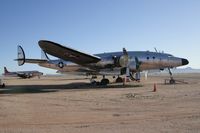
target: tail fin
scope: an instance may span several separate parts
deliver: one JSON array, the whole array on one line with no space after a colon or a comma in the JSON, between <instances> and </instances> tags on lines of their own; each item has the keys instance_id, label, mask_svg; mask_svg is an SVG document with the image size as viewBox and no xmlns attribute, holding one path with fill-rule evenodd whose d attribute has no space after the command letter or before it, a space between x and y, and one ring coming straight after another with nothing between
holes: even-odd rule
<instances>
[{"instance_id":1,"label":"tail fin","mask_svg":"<svg viewBox=\"0 0 200 133\"><path fill-rule=\"evenodd\" d=\"M50 60L46 53L42 50L41 51L41 59L48 60Z\"/></svg>"},{"instance_id":2,"label":"tail fin","mask_svg":"<svg viewBox=\"0 0 200 133\"><path fill-rule=\"evenodd\" d=\"M9 72L5 66L4 68L4 74L10 73Z\"/></svg>"},{"instance_id":3,"label":"tail fin","mask_svg":"<svg viewBox=\"0 0 200 133\"><path fill-rule=\"evenodd\" d=\"M18 60L17 58L18 62L19 67L20 66L24 64L25 62L25 54L23 49L19 44L17 48L18 49L17 54L18 52Z\"/></svg>"}]
</instances>

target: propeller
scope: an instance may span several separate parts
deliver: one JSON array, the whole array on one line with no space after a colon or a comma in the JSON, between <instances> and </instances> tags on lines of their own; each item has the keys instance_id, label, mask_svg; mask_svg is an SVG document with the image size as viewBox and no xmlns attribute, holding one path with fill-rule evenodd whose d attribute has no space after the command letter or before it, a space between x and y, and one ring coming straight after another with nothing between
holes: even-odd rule
<instances>
[{"instance_id":1,"label":"propeller","mask_svg":"<svg viewBox=\"0 0 200 133\"><path fill-rule=\"evenodd\" d=\"M124 68L121 69L125 70L126 77L127 78L131 77L130 68L131 67L130 64L131 66L130 62L131 64L130 59L128 53L124 47L123 49L123 55L120 57L119 62L120 66ZM139 74L140 76L139 72L140 74L140 67L142 63L141 60L140 62L137 56L135 56L135 65L137 66L135 66L137 73L138 76L136 77L140 77ZM126 81L127 79L124 80Z\"/></svg>"},{"instance_id":2,"label":"propeller","mask_svg":"<svg viewBox=\"0 0 200 133\"><path fill-rule=\"evenodd\" d=\"M127 67L129 63L129 59L128 54L125 48L123 48L123 55L120 57L119 62L119 63L121 67Z\"/></svg>"},{"instance_id":3,"label":"propeller","mask_svg":"<svg viewBox=\"0 0 200 133\"><path fill-rule=\"evenodd\" d=\"M140 70L140 66L142 63L143 62L139 61L138 57L135 57L136 66L136 70L139 71Z\"/></svg>"},{"instance_id":4,"label":"propeller","mask_svg":"<svg viewBox=\"0 0 200 133\"><path fill-rule=\"evenodd\" d=\"M120 66L124 68L125 70L126 68L126 74L125 83L126 81L128 76L129 79L130 75L130 71L129 64L130 63L128 53L124 47L123 49L123 55L120 57L119 62Z\"/></svg>"}]
</instances>

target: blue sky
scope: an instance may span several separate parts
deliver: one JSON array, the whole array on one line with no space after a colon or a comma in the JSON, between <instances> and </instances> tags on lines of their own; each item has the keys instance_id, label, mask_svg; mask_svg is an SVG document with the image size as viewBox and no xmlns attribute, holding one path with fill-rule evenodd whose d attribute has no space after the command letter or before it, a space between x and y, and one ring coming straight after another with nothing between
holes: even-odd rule
<instances>
[{"instance_id":1,"label":"blue sky","mask_svg":"<svg viewBox=\"0 0 200 133\"><path fill-rule=\"evenodd\" d=\"M16 62L13 61L17 55L16 45L22 45L26 53L26 57L33 58L41 58L41 53L38 44L39 40L44 39L54 41L88 53L97 53L113 51L120 51L124 46L127 50L138 51L150 50L153 51L155 46L159 50L169 53L179 57L184 57L190 60L189 67L200 68L200 44L200 0L0 0L0 39L1 47L0 58L1 56L0 72L3 73L3 66L7 66L11 70L40 70L49 73L55 72L49 69L40 67L36 65L28 64L21 67L18 67Z\"/></svg>"}]
</instances>

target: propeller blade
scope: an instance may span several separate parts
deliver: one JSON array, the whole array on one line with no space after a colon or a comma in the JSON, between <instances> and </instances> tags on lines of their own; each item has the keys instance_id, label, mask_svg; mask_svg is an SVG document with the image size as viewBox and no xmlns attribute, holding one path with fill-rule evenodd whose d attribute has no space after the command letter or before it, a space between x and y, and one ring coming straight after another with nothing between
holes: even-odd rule
<instances>
[{"instance_id":1,"label":"propeller blade","mask_svg":"<svg viewBox=\"0 0 200 133\"><path fill-rule=\"evenodd\" d=\"M126 77L130 77L130 71L128 67L126 67Z\"/></svg>"},{"instance_id":2,"label":"propeller blade","mask_svg":"<svg viewBox=\"0 0 200 133\"><path fill-rule=\"evenodd\" d=\"M138 58L139 57L135 57L136 66L136 70L139 70L140 68L141 63Z\"/></svg>"},{"instance_id":3,"label":"propeller blade","mask_svg":"<svg viewBox=\"0 0 200 133\"><path fill-rule=\"evenodd\" d=\"M123 54L120 58L119 63L121 67L127 67L129 62L128 60L128 56L124 55Z\"/></svg>"},{"instance_id":4,"label":"propeller blade","mask_svg":"<svg viewBox=\"0 0 200 133\"><path fill-rule=\"evenodd\" d=\"M141 78L140 73L141 72L136 72L135 77L136 81L140 81L140 76Z\"/></svg>"},{"instance_id":5,"label":"propeller blade","mask_svg":"<svg viewBox=\"0 0 200 133\"><path fill-rule=\"evenodd\" d=\"M130 72L129 67L126 67L126 72L124 85L126 82L130 82Z\"/></svg>"},{"instance_id":6,"label":"propeller blade","mask_svg":"<svg viewBox=\"0 0 200 133\"><path fill-rule=\"evenodd\" d=\"M123 53L124 55L128 55L128 54L125 48L123 48Z\"/></svg>"},{"instance_id":7,"label":"propeller blade","mask_svg":"<svg viewBox=\"0 0 200 133\"><path fill-rule=\"evenodd\" d=\"M129 63L129 57L127 52L125 48L123 48L123 55L120 57L119 62L120 66L123 67L128 67Z\"/></svg>"}]
</instances>

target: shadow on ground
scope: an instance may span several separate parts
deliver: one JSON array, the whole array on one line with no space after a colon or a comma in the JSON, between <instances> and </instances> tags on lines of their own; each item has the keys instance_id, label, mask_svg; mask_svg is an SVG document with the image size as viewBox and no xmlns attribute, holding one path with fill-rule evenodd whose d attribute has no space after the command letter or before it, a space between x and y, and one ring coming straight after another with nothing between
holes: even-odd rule
<instances>
[{"instance_id":1,"label":"shadow on ground","mask_svg":"<svg viewBox=\"0 0 200 133\"><path fill-rule=\"evenodd\" d=\"M80 82L78 83L63 84L59 85L14 85L6 86L6 88L2 89L0 89L0 95L3 94L17 94L34 93L44 93L57 92L63 90L80 90L95 89L99 89L116 88L129 88L138 87L142 87L142 85L125 85L125 86L121 84L112 84L105 86L98 86L92 85L89 83Z\"/></svg>"}]
</instances>

